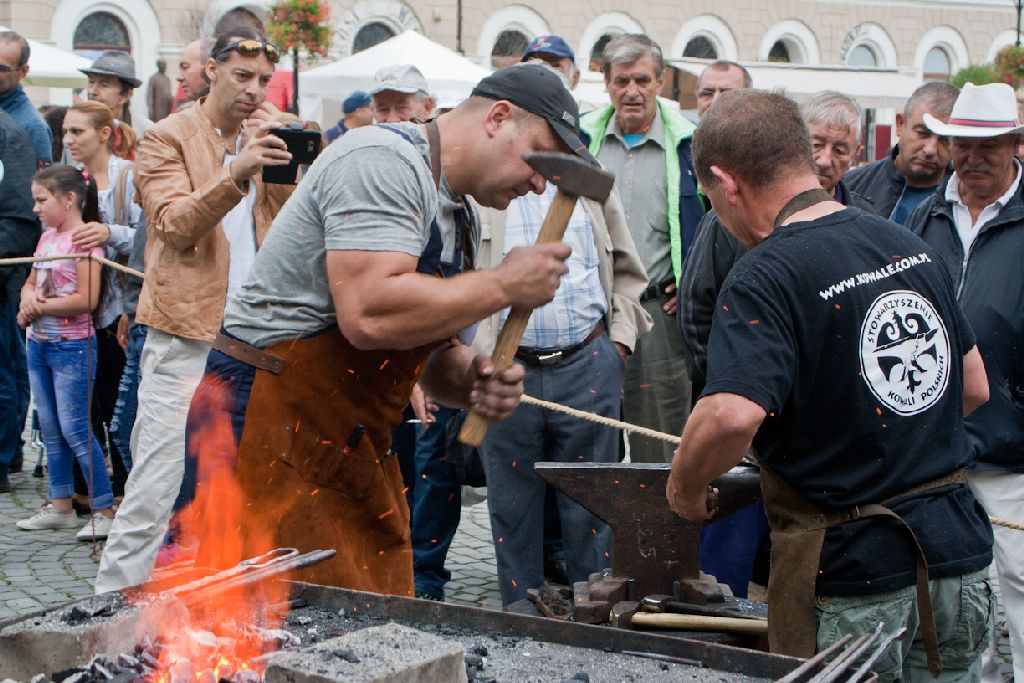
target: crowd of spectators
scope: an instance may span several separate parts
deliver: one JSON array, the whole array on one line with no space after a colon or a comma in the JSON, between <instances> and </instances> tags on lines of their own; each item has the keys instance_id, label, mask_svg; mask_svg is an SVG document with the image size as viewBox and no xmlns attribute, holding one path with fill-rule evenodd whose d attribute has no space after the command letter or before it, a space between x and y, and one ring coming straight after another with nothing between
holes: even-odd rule
<instances>
[{"instance_id":1,"label":"crowd of spectators","mask_svg":"<svg viewBox=\"0 0 1024 683\"><path fill-rule=\"evenodd\" d=\"M24 530L74 529L81 540L106 540L96 585L99 592L142 584L157 567L198 555L193 502L203 482L197 454L235 463L244 421L232 422L232 435L210 443L206 397L214 380L247 397L253 378L232 369L242 355L257 369L275 365L268 347L282 321L253 311L260 288L257 256L282 210L300 221L331 205L331 177L314 163L295 185L264 182L262 171L293 162L279 128L319 130L265 101L279 52L258 29L239 27L185 46L176 77L187 100L172 107L164 64L147 89L151 120L131 113L132 94L141 86L130 54L104 51L87 70L86 101L37 113L19 82L28 72L28 42L11 30L0 35L0 257L36 256L36 264L0 267L0 493L10 490L8 475L24 469L21 435L33 403L43 438L50 497L36 514L17 523ZM660 96L667 67L660 47L645 35L623 35L608 42L601 62L611 104L573 120L584 146L576 151L615 174L615 186L607 201L580 200L571 216L564 241L573 247L554 299L534 310L516 354L529 395L673 434L683 433L691 409L704 394L719 296L751 247L723 222L699 179L693 153L698 127ZM990 90L926 83L896 116L897 145L883 158L863 164L864 116L857 102L840 92L820 91L799 104L819 189L838 204L906 226L929 243L947 267L989 373L992 400L966 420L975 466L967 477L972 491L992 514L1024 520L1020 362L1020 251L1024 214L1017 147L1022 131L1015 110L1002 127L977 128L953 110L964 106L980 117L1005 106ZM502 601L508 607L548 581L570 585L610 566L611 531L600 519L545 484L532 468L539 461L672 463L674 447L523 404L492 426L479 450L463 448L454 438L466 414L417 383L394 437L409 518L396 533L409 537L415 596L444 600L445 555L459 524L461 485L486 483ZM435 169L437 251L432 270L455 279L466 269L498 269L514 250L534 244L556 191L531 184L501 202L454 192L447 169ZM350 132L373 124L423 147L406 125L438 119L430 85L414 64L396 64L377 72L372 89L346 94L342 118L322 136L336 164ZM768 582L769 524L761 503L703 528L702 568L741 596ZM994 566L1006 605L1017 673L1024 681L1024 543L1009 530L998 530ZM753 88L751 75L738 63L720 61L708 64L696 85L697 117L706 116L724 94ZM559 36L541 36L528 45L522 61L555 73L570 93L579 81L574 53ZM494 310L457 341L489 355L509 309ZM358 189L366 214L392 212L395 198L368 181ZM145 272L144 280L81 257L90 253ZM303 316L323 302L312 299L301 306Z\"/></svg>"}]
</instances>

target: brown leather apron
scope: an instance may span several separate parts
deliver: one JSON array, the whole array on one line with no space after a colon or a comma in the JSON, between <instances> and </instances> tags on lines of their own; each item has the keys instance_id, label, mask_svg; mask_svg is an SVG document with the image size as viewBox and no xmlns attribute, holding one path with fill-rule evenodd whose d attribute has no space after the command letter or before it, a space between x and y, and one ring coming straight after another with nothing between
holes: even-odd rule
<instances>
[{"instance_id":1,"label":"brown leather apron","mask_svg":"<svg viewBox=\"0 0 1024 683\"><path fill-rule=\"evenodd\" d=\"M414 587L408 511L399 463L390 453L391 430L400 423L405 405L433 344L408 351L360 351L353 347L335 327L314 337L283 342L266 350L284 361L280 374L257 369L246 413L245 427L239 449L238 478L247 507L242 533L248 558L281 546L296 547L303 552L323 548L337 549L335 558L297 574L299 580L381 593L411 595Z\"/></svg>"},{"instance_id":2,"label":"brown leather apron","mask_svg":"<svg viewBox=\"0 0 1024 683\"><path fill-rule=\"evenodd\" d=\"M817 643L817 628L815 607L816 583L827 528L860 518L875 516L888 516L898 521L910 536L916 553L916 579L917 603L922 638L926 651L929 670L937 678L942 669L938 648L935 623L928 585L927 561L913 531L903 520L886 506L897 500L955 483L966 484L966 473L960 470L912 488L878 503L862 505L844 511L822 511L762 464L761 469L761 487L768 520L771 528L771 569L768 591L769 617L769 644L772 652L806 658L814 655Z\"/></svg>"},{"instance_id":3,"label":"brown leather apron","mask_svg":"<svg viewBox=\"0 0 1024 683\"><path fill-rule=\"evenodd\" d=\"M239 450L238 478L247 507L244 536L248 558L278 547L294 547L304 552L324 547L338 552L331 560L299 572L295 579L384 594L412 595L414 586L409 511L398 460L390 449L392 429L398 425L425 362L441 341L404 351L391 350L363 351L352 346L336 326L316 336L282 342L265 350L265 355L281 358L280 372L256 369ZM440 178L440 136L435 122L424 126L429 145L431 174L437 188ZM443 276L446 272L421 258L418 270ZM434 224L428 250L441 237ZM468 230L458 229L457 239L467 239Z\"/></svg>"}]
</instances>

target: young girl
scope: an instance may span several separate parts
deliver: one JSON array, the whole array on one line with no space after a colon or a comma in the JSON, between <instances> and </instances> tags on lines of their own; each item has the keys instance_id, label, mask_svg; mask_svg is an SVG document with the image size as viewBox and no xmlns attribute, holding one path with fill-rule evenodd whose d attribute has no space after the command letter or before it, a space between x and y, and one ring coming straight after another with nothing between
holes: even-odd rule
<instances>
[{"instance_id":1,"label":"young girl","mask_svg":"<svg viewBox=\"0 0 1024 683\"><path fill-rule=\"evenodd\" d=\"M77 103L69 108L63 122L63 142L73 160L85 168L97 189L100 222L91 222L73 232L76 251L84 252L94 247L103 246L109 259L129 258L137 234L146 232L141 207L134 200L133 164L128 159L134 156L135 135L130 126L115 120L106 105L96 101ZM102 443L108 443L114 477L112 483L115 496L121 496L130 465L130 455L127 443L132 425L131 417L126 421L125 428L115 434L112 423L126 356L118 337L124 310L124 276L108 268L104 276L103 295L94 316L98 360L93 393L93 429ZM76 476L76 493L84 494L86 490L83 476ZM123 334L126 341L128 332L125 319ZM105 439L107 429L111 438Z\"/></svg>"},{"instance_id":2,"label":"young girl","mask_svg":"<svg viewBox=\"0 0 1024 683\"><path fill-rule=\"evenodd\" d=\"M101 264L87 259L64 259L36 263L22 291L18 323L29 327L27 353L31 388L40 420L48 458L51 502L31 517L17 522L18 528L30 530L75 528L79 523L72 509L72 458L78 460L90 485L93 515L76 536L80 541L106 538L113 516L111 487L100 445L94 435L90 438L88 415L97 357L91 313L98 304L101 287ZM32 184L34 210L45 229L34 255L44 257L81 253L72 241L72 232L98 217L96 189L76 168L57 164L38 173ZM100 247L90 252L102 256Z\"/></svg>"}]
</instances>

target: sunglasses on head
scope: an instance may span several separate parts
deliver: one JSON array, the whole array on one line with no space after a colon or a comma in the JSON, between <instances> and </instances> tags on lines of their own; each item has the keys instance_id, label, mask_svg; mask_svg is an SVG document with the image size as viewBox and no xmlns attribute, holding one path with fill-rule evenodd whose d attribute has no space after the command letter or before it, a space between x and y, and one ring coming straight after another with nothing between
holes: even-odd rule
<instances>
[{"instance_id":1,"label":"sunglasses on head","mask_svg":"<svg viewBox=\"0 0 1024 683\"><path fill-rule=\"evenodd\" d=\"M218 59L227 53L233 50L244 56L257 56L261 53L265 53L269 61L276 64L279 60L280 54L277 47L271 43L252 39L245 39L230 42L213 55L213 59Z\"/></svg>"}]
</instances>

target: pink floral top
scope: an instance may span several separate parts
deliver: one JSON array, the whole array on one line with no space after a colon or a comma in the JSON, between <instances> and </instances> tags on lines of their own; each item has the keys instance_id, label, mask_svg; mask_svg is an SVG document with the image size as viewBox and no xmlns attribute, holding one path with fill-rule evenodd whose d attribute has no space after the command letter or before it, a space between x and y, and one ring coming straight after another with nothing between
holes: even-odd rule
<instances>
[{"instance_id":1,"label":"pink floral top","mask_svg":"<svg viewBox=\"0 0 1024 683\"><path fill-rule=\"evenodd\" d=\"M44 298L64 298L79 291L77 265L80 259L64 259L34 263L37 295ZM91 314L84 313L74 316L62 317L43 315L32 322L28 331L29 338L39 341L53 341L89 338L95 333ZM82 252L73 244L71 231L61 232L51 228L44 230L34 255L38 257L58 256ZM105 251L98 247L91 250L92 255L103 256ZM99 277L91 286L98 288L102 285Z\"/></svg>"}]
</instances>

